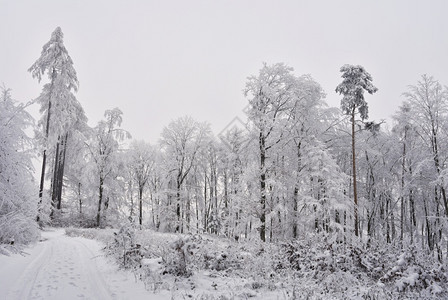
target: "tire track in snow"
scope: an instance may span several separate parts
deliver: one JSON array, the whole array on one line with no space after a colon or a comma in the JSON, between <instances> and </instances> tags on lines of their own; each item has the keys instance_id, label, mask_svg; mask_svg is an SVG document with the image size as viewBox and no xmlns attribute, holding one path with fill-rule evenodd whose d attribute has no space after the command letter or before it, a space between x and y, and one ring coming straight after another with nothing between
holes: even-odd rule
<instances>
[{"instance_id":1,"label":"tire track in snow","mask_svg":"<svg viewBox=\"0 0 448 300\"><path fill-rule=\"evenodd\" d=\"M99 269L95 260L95 254L83 243L77 239L72 239L71 242L75 243L78 250L78 253L82 253L80 260L86 275L91 286L91 290L95 293L95 299L116 299L115 294L111 293Z\"/></svg>"},{"instance_id":2,"label":"tire track in snow","mask_svg":"<svg viewBox=\"0 0 448 300\"><path fill-rule=\"evenodd\" d=\"M65 236L63 230L57 230L51 233L42 233L48 235L48 239L42 242L40 252L38 252L16 280L13 286L6 295L6 299L86 299L104 300L109 299L116 299L115 295L111 293L104 279L101 271L97 266L95 259L95 254L83 243L77 239Z\"/></svg>"},{"instance_id":3,"label":"tire track in snow","mask_svg":"<svg viewBox=\"0 0 448 300\"><path fill-rule=\"evenodd\" d=\"M48 249L49 247L47 242L42 242L42 247L40 251L36 257L32 260L15 283L10 289L8 295L7 293L6 299L31 299L31 293L33 289L38 276L41 271L44 264L49 261L52 254L52 248Z\"/></svg>"}]
</instances>

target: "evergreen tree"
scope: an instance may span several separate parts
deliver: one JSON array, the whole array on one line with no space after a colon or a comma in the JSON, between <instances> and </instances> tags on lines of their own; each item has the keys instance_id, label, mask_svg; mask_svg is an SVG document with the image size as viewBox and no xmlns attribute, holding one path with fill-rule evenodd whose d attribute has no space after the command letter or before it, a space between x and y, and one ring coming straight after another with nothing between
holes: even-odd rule
<instances>
[{"instance_id":1,"label":"evergreen tree","mask_svg":"<svg viewBox=\"0 0 448 300\"><path fill-rule=\"evenodd\" d=\"M343 112L351 117L351 123L352 131L351 129L352 145L352 167L353 185L355 234L357 236L359 235L358 228L358 196L357 189L356 166L355 128L355 117L357 110L360 115L361 120L364 120L368 118L368 105L364 98L364 91L366 91L370 94L376 93L377 89L372 83L372 77L362 66L345 65L339 70L343 73L342 75L343 81L336 88L336 92L343 95L343 99L341 101L341 108Z\"/></svg>"},{"instance_id":2,"label":"evergreen tree","mask_svg":"<svg viewBox=\"0 0 448 300\"><path fill-rule=\"evenodd\" d=\"M66 49L63 42L63 34L61 28L57 27L52 34L49 42L44 45L40 56L28 70L39 82L46 73L50 82L45 84L41 93L37 100L41 107L42 118L38 121L39 130L37 137L43 149L42 165L39 192L39 204L42 204L47 158L50 151L53 155L54 161L53 169L50 173L52 188L51 194L52 206L60 209L61 205L61 199L64 171L70 134L74 128L86 123L87 119L81 106L72 93L77 91L79 85L76 72L73 66L73 62Z\"/></svg>"}]
</instances>

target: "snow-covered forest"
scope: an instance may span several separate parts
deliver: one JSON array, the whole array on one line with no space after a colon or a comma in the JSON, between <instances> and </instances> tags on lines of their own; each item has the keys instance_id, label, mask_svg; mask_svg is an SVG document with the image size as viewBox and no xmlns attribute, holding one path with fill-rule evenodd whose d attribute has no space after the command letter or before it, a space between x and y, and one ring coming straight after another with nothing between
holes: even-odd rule
<instances>
[{"instance_id":1,"label":"snow-covered forest","mask_svg":"<svg viewBox=\"0 0 448 300\"><path fill-rule=\"evenodd\" d=\"M247 122L236 118L221 133L213 133L206 120L196 120L188 116L180 116L165 126L157 143L131 139L133 134L120 126L126 117L119 108L104 107L104 118L92 128L77 96L79 83L74 64L65 46L63 31L57 27L28 71L42 86L42 93L26 104L15 101L13 92L6 86L1 87L0 119L0 253L7 256L31 247L40 240L41 232L56 227L66 228L66 235L96 239L104 245L101 253L135 276L152 296L203 299L374 299L443 298L448 297L448 96L448 88L430 75L421 75L403 91L402 103L391 121L374 121L369 119L369 107L375 105L375 75L359 65L344 65L338 70L327 70L341 75L340 84L327 92L309 75L296 74L292 66L282 63L265 63L248 75L243 93L247 101ZM340 98L340 107L330 107L325 103L326 94L337 93ZM39 105L40 115L36 121L27 110L30 105Z\"/></svg>"}]
</instances>

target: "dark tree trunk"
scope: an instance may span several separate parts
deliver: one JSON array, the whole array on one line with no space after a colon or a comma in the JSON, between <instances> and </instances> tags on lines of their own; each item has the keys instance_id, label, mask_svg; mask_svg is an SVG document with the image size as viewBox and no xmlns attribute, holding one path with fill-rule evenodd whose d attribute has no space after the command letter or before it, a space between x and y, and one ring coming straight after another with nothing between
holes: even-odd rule
<instances>
[{"instance_id":1,"label":"dark tree trunk","mask_svg":"<svg viewBox=\"0 0 448 300\"><path fill-rule=\"evenodd\" d=\"M40 212L42 203L43 191L44 187L44 183L46 164L46 150L43 151L43 156L41 172L40 185L39 189L38 214L36 220L38 223L40 220Z\"/></svg>"},{"instance_id":2,"label":"dark tree trunk","mask_svg":"<svg viewBox=\"0 0 448 300\"><path fill-rule=\"evenodd\" d=\"M261 191L260 200L261 211L260 214L260 223L261 221L260 230L260 238L264 243L266 240L265 232L266 230L266 175L265 166L266 154L265 138L262 132L260 132L259 140L260 156L260 193Z\"/></svg>"},{"instance_id":3,"label":"dark tree trunk","mask_svg":"<svg viewBox=\"0 0 448 300\"><path fill-rule=\"evenodd\" d=\"M139 224L141 228L142 225L142 202L143 188L144 186L140 184L139 187Z\"/></svg>"},{"instance_id":4,"label":"dark tree trunk","mask_svg":"<svg viewBox=\"0 0 448 300\"><path fill-rule=\"evenodd\" d=\"M439 157L438 150L437 131L432 121L432 134L431 139L433 154L434 163L436 168L437 174L440 175L441 171ZM445 189L442 184L439 184L439 185L441 192L443 202L445 211L445 216L447 216L448 218L448 203Z\"/></svg>"},{"instance_id":5,"label":"dark tree trunk","mask_svg":"<svg viewBox=\"0 0 448 300\"><path fill-rule=\"evenodd\" d=\"M293 233L293 237L295 240L298 236L297 220L298 210L298 187L296 187L294 188L293 207L293 227L292 225Z\"/></svg>"},{"instance_id":6,"label":"dark tree trunk","mask_svg":"<svg viewBox=\"0 0 448 300\"><path fill-rule=\"evenodd\" d=\"M53 88L54 81L56 77L56 72L53 68L52 74L52 78L50 90L50 94L48 102L48 108L46 124L45 133L45 148L43 152L43 158L41 172L40 184L39 188L38 215L36 219L38 223L40 220L40 206L42 205L42 201L44 186L45 177L46 163L46 149L48 141L47 141L49 134L50 121L51 113L51 108L52 104L51 100L51 96Z\"/></svg>"},{"instance_id":7,"label":"dark tree trunk","mask_svg":"<svg viewBox=\"0 0 448 300\"><path fill-rule=\"evenodd\" d=\"M401 208L400 213L401 211L400 221L400 225L401 229L400 234L400 241L402 248L403 246L404 233L405 217L405 204L404 195L405 177L405 173L406 153L406 129L405 127L404 138L403 147L402 160L402 164L401 185L401 195L400 202Z\"/></svg>"},{"instance_id":8,"label":"dark tree trunk","mask_svg":"<svg viewBox=\"0 0 448 300\"><path fill-rule=\"evenodd\" d=\"M61 209L61 201L63 185L63 179L65 166L66 156L68 138L68 134L66 134L64 139L63 140L62 159L62 161L60 157L60 163L58 173L58 182L57 205L57 209Z\"/></svg>"},{"instance_id":9,"label":"dark tree trunk","mask_svg":"<svg viewBox=\"0 0 448 300\"><path fill-rule=\"evenodd\" d=\"M207 176L205 173L204 184L204 192L203 190L204 196L204 214L203 218L204 224L204 231L207 232L208 228L208 224L207 201Z\"/></svg>"},{"instance_id":10,"label":"dark tree trunk","mask_svg":"<svg viewBox=\"0 0 448 300\"><path fill-rule=\"evenodd\" d=\"M78 196L79 208L79 212L81 216L82 214L82 204L81 189L81 184L79 181L78 186Z\"/></svg>"},{"instance_id":11,"label":"dark tree trunk","mask_svg":"<svg viewBox=\"0 0 448 300\"><path fill-rule=\"evenodd\" d=\"M101 211L103 196L103 188L104 180L102 176L100 174L99 189L99 198L97 214L96 219L96 226L99 227L100 227Z\"/></svg>"},{"instance_id":12,"label":"dark tree trunk","mask_svg":"<svg viewBox=\"0 0 448 300\"><path fill-rule=\"evenodd\" d=\"M56 206L57 196L58 182L58 178L59 160L59 156L60 152L59 150L60 146L59 137L56 146L55 158L53 172L52 185L51 204L52 207L51 216L53 216L54 210Z\"/></svg>"},{"instance_id":13,"label":"dark tree trunk","mask_svg":"<svg viewBox=\"0 0 448 300\"><path fill-rule=\"evenodd\" d=\"M390 202L389 197L386 196L385 212L386 228L386 239L387 243L390 243L391 241L391 237L390 233L391 229L390 224L390 220L389 216L390 210Z\"/></svg>"},{"instance_id":14,"label":"dark tree trunk","mask_svg":"<svg viewBox=\"0 0 448 300\"><path fill-rule=\"evenodd\" d=\"M176 213L177 217L176 232L180 232L181 228L180 224L181 222L181 208L180 204L181 200L181 194L180 190L181 188L181 184L178 180L177 184L176 201Z\"/></svg>"},{"instance_id":15,"label":"dark tree trunk","mask_svg":"<svg viewBox=\"0 0 448 300\"><path fill-rule=\"evenodd\" d=\"M130 196L130 217L132 218L134 215L134 206L133 191L132 180L130 180L128 184L129 186L130 194L129 198Z\"/></svg>"},{"instance_id":16,"label":"dark tree trunk","mask_svg":"<svg viewBox=\"0 0 448 300\"><path fill-rule=\"evenodd\" d=\"M356 163L355 142L355 107L353 107L352 112L351 120L352 130L352 166L353 186L354 206L354 228L355 236L359 236L358 225L358 205L357 188L356 167Z\"/></svg>"},{"instance_id":17,"label":"dark tree trunk","mask_svg":"<svg viewBox=\"0 0 448 300\"><path fill-rule=\"evenodd\" d=\"M293 200L293 229L293 238L297 238L298 236L297 220L298 214L298 195L299 189L298 182L298 178L296 180L296 185L294 189ZM301 160L301 143L300 141L297 145L297 160L298 158L297 167L297 176L299 176L302 167Z\"/></svg>"},{"instance_id":18,"label":"dark tree trunk","mask_svg":"<svg viewBox=\"0 0 448 300\"><path fill-rule=\"evenodd\" d=\"M433 249L432 235L430 222L428 216L427 201L425 195L423 200L425 216L426 228L427 240L428 246L431 252Z\"/></svg>"}]
</instances>

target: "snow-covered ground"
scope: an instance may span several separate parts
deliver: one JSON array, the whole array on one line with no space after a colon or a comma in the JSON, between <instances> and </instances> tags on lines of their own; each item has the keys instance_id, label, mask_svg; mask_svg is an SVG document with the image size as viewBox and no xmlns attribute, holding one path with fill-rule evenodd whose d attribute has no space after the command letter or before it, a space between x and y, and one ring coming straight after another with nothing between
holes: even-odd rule
<instances>
[{"instance_id":1,"label":"snow-covered ground","mask_svg":"<svg viewBox=\"0 0 448 300\"><path fill-rule=\"evenodd\" d=\"M0 255L0 299L133 299L195 299L199 300L226 299L448 299L446 265L438 264L434 258L414 249L402 249L370 247L366 249L352 245L334 243L320 239L316 236L281 244L263 244L255 240L243 242L209 235L191 235L160 233L149 230L136 230L129 224L119 230L99 229L48 229L42 232L41 241L26 249L22 254ZM132 249L131 244L140 246Z\"/></svg>"},{"instance_id":2,"label":"snow-covered ground","mask_svg":"<svg viewBox=\"0 0 448 300\"><path fill-rule=\"evenodd\" d=\"M9 256L0 256L0 299L97 299L170 299L169 295L161 293L156 295L145 290L144 285L141 281L137 281L131 273L118 270L117 266L106 259L101 251L101 244L96 241L78 237L67 237L63 229L43 231L41 241L25 250L23 254L16 254Z\"/></svg>"}]
</instances>

